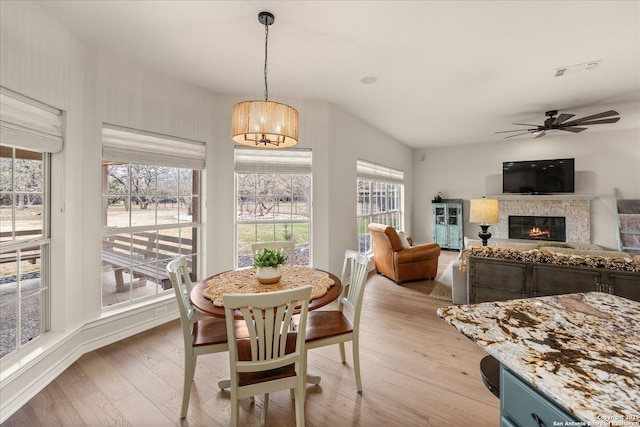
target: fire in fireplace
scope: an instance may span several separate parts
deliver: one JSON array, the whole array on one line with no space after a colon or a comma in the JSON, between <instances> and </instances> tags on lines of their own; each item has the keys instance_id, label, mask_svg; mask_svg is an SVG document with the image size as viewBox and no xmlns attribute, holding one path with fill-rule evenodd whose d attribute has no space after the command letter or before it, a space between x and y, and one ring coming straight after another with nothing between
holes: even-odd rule
<instances>
[{"instance_id":1,"label":"fire in fireplace","mask_svg":"<svg viewBox=\"0 0 640 427\"><path fill-rule=\"evenodd\" d=\"M549 239L550 237L550 231L548 230L544 230L538 227L532 227L527 233L527 234L530 238L537 239Z\"/></svg>"},{"instance_id":2,"label":"fire in fireplace","mask_svg":"<svg viewBox=\"0 0 640 427\"><path fill-rule=\"evenodd\" d=\"M553 241L563 242L566 241L566 222L565 217L535 216L508 216L509 228L509 238L518 239Z\"/></svg>"}]
</instances>

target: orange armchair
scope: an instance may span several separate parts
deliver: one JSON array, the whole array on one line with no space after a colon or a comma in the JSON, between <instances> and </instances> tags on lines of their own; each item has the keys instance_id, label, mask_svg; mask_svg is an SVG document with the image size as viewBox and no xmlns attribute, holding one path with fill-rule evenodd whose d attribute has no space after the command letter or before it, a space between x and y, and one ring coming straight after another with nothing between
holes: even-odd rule
<instances>
[{"instance_id":1,"label":"orange armchair","mask_svg":"<svg viewBox=\"0 0 640 427\"><path fill-rule=\"evenodd\" d=\"M378 272L399 284L405 281L425 279L435 280L438 266L438 259L441 251L438 243L426 243L404 248L397 231L393 227L382 224L372 223L367 225L373 240L374 263ZM412 239L408 238L410 245Z\"/></svg>"}]
</instances>

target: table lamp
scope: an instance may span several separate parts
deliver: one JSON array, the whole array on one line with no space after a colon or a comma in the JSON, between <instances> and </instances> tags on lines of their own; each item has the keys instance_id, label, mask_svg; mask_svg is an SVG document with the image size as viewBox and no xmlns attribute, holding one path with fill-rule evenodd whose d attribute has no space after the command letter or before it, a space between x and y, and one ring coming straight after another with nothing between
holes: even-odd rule
<instances>
[{"instance_id":1,"label":"table lamp","mask_svg":"<svg viewBox=\"0 0 640 427\"><path fill-rule=\"evenodd\" d=\"M487 247L487 243L492 234L488 231L488 227L492 224L499 223L499 207L497 199L487 199L483 197L482 199L470 199L470 216L469 221L473 223L478 223L482 230L477 234L482 240L482 245Z\"/></svg>"}]
</instances>

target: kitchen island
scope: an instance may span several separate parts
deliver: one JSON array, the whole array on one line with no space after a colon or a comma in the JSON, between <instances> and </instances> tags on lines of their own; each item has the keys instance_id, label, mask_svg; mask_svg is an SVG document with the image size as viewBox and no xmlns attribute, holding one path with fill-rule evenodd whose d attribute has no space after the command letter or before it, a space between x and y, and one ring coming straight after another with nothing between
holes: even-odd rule
<instances>
[{"instance_id":1,"label":"kitchen island","mask_svg":"<svg viewBox=\"0 0 640 427\"><path fill-rule=\"evenodd\" d=\"M501 388L501 425L585 425L640 426L640 303L613 295L599 292L582 293L444 307L438 310L438 315L480 346L501 363L501 386L507 387L508 392ZM550 403L555 413L553 423L541 424L537 412L518 414L527 411L526 404L539 398L545 404Z\"/></svg>"}]
</instances>

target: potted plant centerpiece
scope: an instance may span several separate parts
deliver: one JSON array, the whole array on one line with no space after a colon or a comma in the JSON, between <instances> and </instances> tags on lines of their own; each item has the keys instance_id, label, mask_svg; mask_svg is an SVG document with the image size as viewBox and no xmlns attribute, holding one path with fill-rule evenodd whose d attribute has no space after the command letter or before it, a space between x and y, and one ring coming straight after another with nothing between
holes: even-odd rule
<instances>
[{"instance_id":1,"label":"potted plant centerpiece","mask_svg":"<svg viewBox=\"0 0 640 427\"><path fill-rule=\"evenodd\" d=\"M271 284L276 283L280 280L282 272L282 268L285 262L285 255L281 250L264 248L260 251L256 251L253 258L253 264L256 269L256 276L259 282L263 284Z\"/></svg>"}]
</instances>

